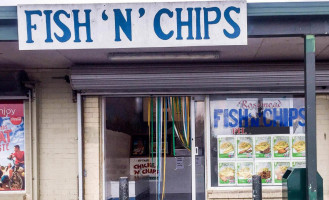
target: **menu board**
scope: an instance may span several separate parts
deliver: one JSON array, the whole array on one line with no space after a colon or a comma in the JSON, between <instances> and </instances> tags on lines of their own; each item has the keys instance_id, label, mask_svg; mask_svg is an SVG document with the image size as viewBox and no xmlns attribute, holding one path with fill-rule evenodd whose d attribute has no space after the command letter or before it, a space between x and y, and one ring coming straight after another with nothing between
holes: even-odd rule
<instances>
[{"instance_id":1,"label":"menu board","mask_svg":"<svg viewBox=\"0 0 329 200\"><path fill-rule=\"evenodd\" d=\"M274 135L270 136L266 135L246 136L247 135L227 136L219 136L217 141L218 145L218 176L219 186L250 185L252 175L260 175L262 178L262 183L268 185L278 185L282 184L282 177L288 167L301 168L305 168L305 154L300 154L306 151L302 145L305 144L305 135L298 134L284 135Z\"/></svg>"},{"instance_id":2,"label":"menu board","mask_svg":"<svg viewBox=\"0 0 329 200\"><path fill-rule=\"evenodd\" d=\"M227 185L229 186L231 185L235 185L235 162L227 162L223 163L219 163L218 166L218 180L219 186Z\"/></svg>"},{"instance_id":3,"label":"menu board","mask_svg":"<svg viewBox=\"0 0 329 200\"><path fill-rule=\"evenodd\" d=\"M258 158L271 158L271 136L256 136L255 139L255 157Z\"/></svg>"},{"instance_id":4,"label":"menu board","mask_svg":"<svg viewBox=\"0 0 329 200\"><path fill-rule=\"evenodd\" d=\"M295 135L297 136L292 136L292 157L295 158L304 158L306 154L306 149L305 136L303 135Z\"/></svg>"},{"instance_id":5,"label":"menu board","mask_svg":"<svg viewBox=\"0 0 329 200\"><path fill-rule=\"evenodd\" d=\"M268 185L275 185L282 184L282 177L285 172L290 166L296 168L305 168L305 150L303 145L305 144L305 135L298 134L294 135L284 135L280 135L264 136L263 135L251 136L218 136L217 140L218 156L218 184L221 186L246 185L250 185L252 180L252 175L256 174L262 176L262 183Z\"/></svg>"},{"instance_id":6,"label":"menu board","mask_svg":"<svg viewBox=\"0 0 329 200\"><path fill-rule=\"evenodd\" d=\"M290 167L290 162L274 162L274 183L282 183L282 178L287 169Z\"/></svg>"},{"instance_id":7,"label":"menu board","mask_svg":"<svg viewBox=\"0 0 329 200\"><path fill-rule=\"evenodd\" d=\"M288 136L283 136L279 135L281 136L273 136L273 155L274 158L289 158L290 156L290 137Z\"/></svg>"},{"instance_id":8,"label":"menu board","mask_svg":"<svg viewBox=\"0 0 329 200\"><path fill-rule=\"evenodd\" d=\"M253 154L253 137L243 136L237 138L237 157L240 158L252 158Z\"/></svg>"},{"instance_id":9,"label":"menu board","mask_svg":"<svg viewBox=\"0 0 329 200\"><path fill-rule=\"evenodd\" d=\"M263 184L271 184L272 182L272 163L270 162L264 161L266 162L256 162L255 165L255 174L261 176L261 180Z\"/></svg>"},{"instance_id":10,"label":"menu board","mask_svg":"<svg viewBox=\"0 0 329 200\"><path fill-rule=\"evenodd\" d=\"M229 136L227 137L223 136L219 136L221 137L218 137L218 142L217 140L218 146L218 157L221 158L235 158L235 137Z\"/></svg>"},{"instance_id":11,"label":"menu board","mask_svg":"<svg viewBox=\"0 0 329 200\"><path fill-rule=\"evenodd\" d=\"M254 169L253 163L254 162L237 162L237 184L240 185L249 185L252 183L253 167Z\"/></svg>"}]
</instances>

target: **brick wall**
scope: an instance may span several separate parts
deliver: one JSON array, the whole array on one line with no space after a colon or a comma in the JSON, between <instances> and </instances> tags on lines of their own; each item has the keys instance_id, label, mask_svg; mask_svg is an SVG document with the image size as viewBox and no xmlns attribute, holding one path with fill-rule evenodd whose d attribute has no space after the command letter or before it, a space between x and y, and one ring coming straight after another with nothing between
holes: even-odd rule
<instances>
[{"instance_id":1,"label":"brick wall","mask_svg":"<svg viewBox=\"0 0 329 200\"><path fill-rule=\"evenodd\" d=\"M37 113L37 128L39 152L37 155L35 150L33 156L38 158L39 164L39 186L40 200L76 200L78 197L78 185L77 179L78 171L77 148L77 120L76 103L73 103L72 98L71 86L62 79L55 79L52 77L63 77L69 73L66 69L48 70L33 69L27 71L31 80L35 80L39 82L36 87ZM25 119L26 125L25 129L26 137L26 194L9 194L0 193L0 200L30 200L32 187L31 169L31 161L29 155L31 149L30 144L29 120L28 101L25 102Z\"/></svg>"},{"instance_id":2,"label":"brick wall","mask_svg":"<svg viewBox=\"0 0 329 200\"><path fill-rule=\"evenodd\" d=\"M323 179L324 196L324 200L329 200L329 168L328 170L329 162L329 95L318 95L317 98L317 105L316 109L317 121L316 125L317 127L317 163L318 171L322 177Z\"/></svg>"},{"instance_id":3,"label":"brick wall","mask_svg":"<svg viewBox=\"0 0 329 200\"><path fill-rule=\"evenodd\" d=\"M20 192L20 194L14 194L14 195L9 192L0 191L0 199L3 200L29 200L33 197L31 197L32 191L32 176L31 178L32 173L32 169L29 167L30 168L26 168L25 173L26 187L25 185L26 192ZM25 131L25 150L24 148L25 156L25 166L30 166L31 164L31 139L30 128L29 107L29 101L27 100L25 101L24 102L24 111L25 115L24 119Z\"/></svg>"},{"instance_id":4,"label":"brick wall","mask_svg":"<svg viewBox=\"0 0 329 200\"><path fill-rule=\"evenodd\" d=\"M83 101L83 125L84 147L84 168L86 173L86 177L84 179L85 200L102 200L102 166L101 159L102 155L101 142L101 135L100 106L100 97L85 97Z\"/></svg>"},{"instance_id":5,"label":"brick wall","mask_svg":"<svg viewBox=\"0 0 329 200\"><path fill-rule=\"evenodd\" d=\"M76 103L73 103L72 98L71 86L62 79L54 79L51 77L62 77L68 73L66 70L54 70L50 71L40 71L33 73L31 79L40 81L37 88L38 114L38 124L39 128L38 132L39 138L39 161L40 165L39 169L40 187L40 200L53 200L57 199L66 200L76 200L78 192L77 187L78 164L77 155L77 114Z\"/></svg>"}]
</instances>

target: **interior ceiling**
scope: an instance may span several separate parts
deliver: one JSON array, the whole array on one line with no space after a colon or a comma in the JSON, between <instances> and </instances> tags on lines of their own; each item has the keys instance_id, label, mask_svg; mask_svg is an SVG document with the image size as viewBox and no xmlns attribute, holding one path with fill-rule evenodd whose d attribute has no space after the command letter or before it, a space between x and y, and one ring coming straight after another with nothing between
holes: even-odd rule
<instances>
[{"instance_id":1,"label":"interior ceiling","mask_svg":"<svg viewBox=\"0 0 329 200\"><path fill-rule=\"evenodd\" d=\"M194 51L220 51L220 62L273 62L296 61L303 61L304 57L304 53L303 38L282 37L280 38L248 38L248 46L227 46L205 47L159 48L133 49L103 49L81 50L42 50L18 51L18 42L0 42L0 67L8 69L19 66L23 68L67 68L75 64L104 64L109 63L108 58L107 59L109 53L118 52L147 52ZM329 37L316 37L316 57L318 61L329 61Z\"/></svg>"}]
</instances>

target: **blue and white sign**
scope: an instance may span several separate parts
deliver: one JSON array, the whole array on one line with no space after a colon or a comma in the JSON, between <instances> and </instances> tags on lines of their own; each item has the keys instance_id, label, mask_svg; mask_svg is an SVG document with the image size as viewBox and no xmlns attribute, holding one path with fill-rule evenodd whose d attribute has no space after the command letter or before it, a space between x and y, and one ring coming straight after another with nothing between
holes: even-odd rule
<instances>
[{"instance_id":1,"label":"blue and white sign","mask_svg":"<svg viewBox=\"0 0 329 200\"><path fill-rule=\"evenodd\" d=\"M162 47L205 46L232 45L247 45L247 8L245 0L222 0L218 1L205 1L158 3L136 3L114 4L90 4L86 5L82 4L58 5L18 5L19 50L54 49L85 49L108 48L129 48Z\"/></svg>"},{"instance_id":2,"label":"blue and white sign","mask_svg":"<svg viewBox=\"0 0 329 200\"><path fill-rule=\"evenodd\" d=\"M210 103L211 125L211 131L213 135L233 135L254 134L251 132L246 132L246 129L264 127L272 128L279 127L289 127L289 133L305 133L304 126L305 128L305 109L303 101L303 98L261 98L263 99L255 98L230 98L225 100L211 100ZM273 132L268 134L274 134Z\"/></svg>"}]
</instances>

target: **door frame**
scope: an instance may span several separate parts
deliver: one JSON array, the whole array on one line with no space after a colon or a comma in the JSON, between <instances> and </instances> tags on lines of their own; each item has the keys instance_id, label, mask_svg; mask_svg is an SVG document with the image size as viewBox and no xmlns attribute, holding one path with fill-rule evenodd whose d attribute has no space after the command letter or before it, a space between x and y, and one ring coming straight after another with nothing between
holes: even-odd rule
<instances>
[{"instance_id":1,"label":"door frame","mask_svg":"<svg viewBox=\"0 0 329 200\"><path fill-rule=\"evenodd\" d=\"M204 95L200 96L193 96L192 94L191 99L191 106L190 110L191 116L191 162L192 168L191 166L192 176L192 200L196 200L197 189L196 186L197 181L196 178L196 157L198 154L198 148L196 145L195 134L195 107L197 102L203 102L204 106L204 132L203 136L204 140L204 150L203 148L204 154L204 190L205 200L207 199L207 170L208 172L207 165L207 155L209 155L207 145L207 139L206 135L208 132L209 118L208 113L209 115L209 110L207 109L207 105L209 105L209 96Z\"/></svg>"},{"instance_id":2,"label":"door frame","mask_svg":"<svg viewBox=\"0 0 329 200\"><path fill-rule=\"evenodd\" d=\"M191 184L192 190L192 200L196 200L196 193L197 195L196 186L196 154L195 133L195 106L197 101L203 101L205 105L204 132L204 162L205 167L204 172L204 178L205 176L204 183L205 199L207 199L207 176L207 143L206 138L208 122L207 123L208 117L207 100L209 101L209 97L205 95L185 95L191 97L190 109L191 117L190 115L191 125L191 175L192 179ZM102 147L101 145L102 151L102 174L103 192L102 190L103 196L103 200L107 200L106 195L106 179L105 160L106 156L105 145L106 118L106 98L112 98L108 96L100 96L101 102L101 123ZM120 97L141 97L139 96L117 96ZM177 95L180 96L185 96L183 95ZM163 96L168 96L167 94ZM155 95L158 96L160 95ZM145 96L140 96L143 97Z\"/></svg>"},{"instance_id":3,"label":"door frame","mask_svg":"<svg viewBox=\"0 0 329 200\"><path fill-rule=\"evenodd\" d=\"M196 162L195 164L196 156L195 136L195 100L191 97L190 111L191 115L191 161L192 185L192 200L196 200Z\"/></svg>"}]
</instances>

